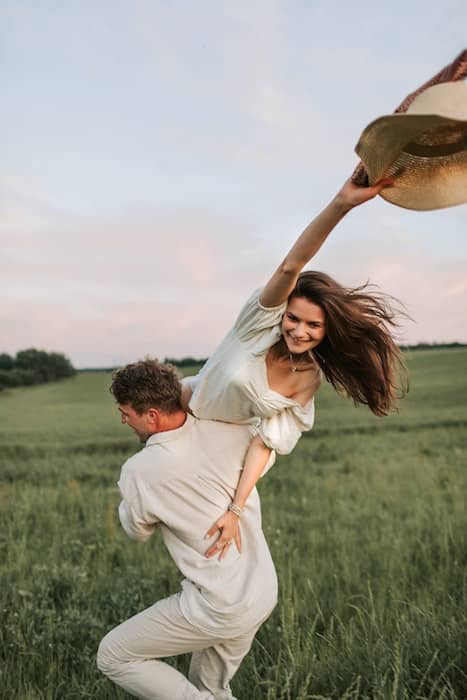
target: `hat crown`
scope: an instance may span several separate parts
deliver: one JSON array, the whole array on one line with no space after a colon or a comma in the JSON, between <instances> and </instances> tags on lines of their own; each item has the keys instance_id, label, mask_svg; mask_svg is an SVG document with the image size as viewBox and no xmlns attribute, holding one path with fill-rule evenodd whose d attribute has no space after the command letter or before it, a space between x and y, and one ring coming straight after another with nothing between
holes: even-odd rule
<instances>
[{"instance_id":1,"label":"hat crown","mask_svg":"<svg viewBox=\"0 0 467 700\"><path fill-rule=\"evenodd\" d=\"M437 115L456 120L463 121L467 120L467 83L461 82L451 82L438 84L426 89L417 96L407 110L406 114L421 115Z\"/></svg>"}]
</instances>

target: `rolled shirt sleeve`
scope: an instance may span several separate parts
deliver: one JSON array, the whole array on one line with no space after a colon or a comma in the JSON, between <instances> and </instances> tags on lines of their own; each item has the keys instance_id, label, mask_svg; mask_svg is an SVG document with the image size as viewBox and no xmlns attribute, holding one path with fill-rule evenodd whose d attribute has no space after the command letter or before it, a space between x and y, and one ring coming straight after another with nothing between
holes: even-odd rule
<instances>
[{"instance_id":1,"label":"rolled shirt sleeve","mask_svg":"<svg viewBox=\"0 0 467 700\"><path fill-rule=\"evenodd\" d=\"M120 522L125 532L131 538L143 542L147 540L156 530L160 520L156 514L154 507L155 500L153 494L149 493L144 483L132 469L132 458L123 465L121 475L118 484L122 498L118 511Z\"/></svg>"},{"instance_id":2,"label":"rolled shirt sleeve","mask_svg":"<svg viewBox=\"0 0 467 700\"><path fill-rule=\"evenodd\" d=\"M133 539L144 542L153 534L157 527L158 522L157 521L150 523L145 521L140 518L133 507L129 504L122 500L119 506L118 512L121 525L128 536Z\"/></svg>"}]
</instances>

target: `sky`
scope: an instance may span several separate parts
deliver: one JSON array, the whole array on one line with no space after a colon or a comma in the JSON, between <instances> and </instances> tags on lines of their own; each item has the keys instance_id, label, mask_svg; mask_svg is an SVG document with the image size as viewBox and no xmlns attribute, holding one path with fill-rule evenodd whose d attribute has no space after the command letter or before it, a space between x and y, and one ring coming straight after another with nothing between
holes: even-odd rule
<instances>
[{"instance_id":1,"label":"sky","mask_svg":"<svg viewBox=\"0 0 467 700\"><path fill-rule=\"evenodd\" d=\"M178 0L4 1L0 9L0 55L3 67L0 182L0 351L12 354L28 346L65 353L77 367L117 366L145 356L206 357L215 349L251 291L265 283L305 225L328 203L359 161L353 150L364 127L376 117L391 113L404 97L452 60L466 45L467 6L463 0L446 0L442 3L394 0L390 3L295 0ZM350 287L368 280L402 301L412 320L404 320L400 332L401 343L467 341L467 205L431 212L406 211L379 198L353 211L342 221L307 268L323 270Z\"/></svg>"}]
</instances>

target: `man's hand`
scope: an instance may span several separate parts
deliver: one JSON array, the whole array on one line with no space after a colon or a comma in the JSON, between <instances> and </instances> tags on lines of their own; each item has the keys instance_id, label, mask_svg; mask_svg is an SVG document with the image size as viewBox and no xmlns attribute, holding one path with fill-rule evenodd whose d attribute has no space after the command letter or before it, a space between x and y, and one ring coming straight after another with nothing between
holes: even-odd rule
<instances>
[{"instance_id":1,"label":"man's hand","mask_svg":"<svg viewBox=\"0 0 467 700\"><path fill-rule=\"evenodd\" d=\"M215 523L205 535L205 539L209 539L219 532L219 536L216 542L205 552L205 556L209 558L218 554L221 561L226 554L233 541L234 541L240 554L241 552L241 539L239 527L239 517L231 511L226 511L222 517Z\"/></svg>"}]
</instances>

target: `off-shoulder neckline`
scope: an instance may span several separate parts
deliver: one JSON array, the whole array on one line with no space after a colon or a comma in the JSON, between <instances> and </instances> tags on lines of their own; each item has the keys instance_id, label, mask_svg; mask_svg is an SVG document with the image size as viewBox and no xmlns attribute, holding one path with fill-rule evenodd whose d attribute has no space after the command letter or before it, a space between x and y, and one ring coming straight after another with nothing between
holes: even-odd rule
<instances>
[{"instance_id":1,"label":"off-shoulder neckline","mask_svg":"<svg viewBox=\"0 0 467 700\"><path fill-rule=\"evenodd\" d=\"M285 402L290 405L297 408L304 413L308 413L309 410L314 401L314 395L304 406L294 399L286 396L277 391L272 389L269 384L267 373L266 358L267 353L270 348L269 348L260 356L261 362L263 382L265 386L266 391L270 394L278 397Z\"/></svg>"}]
</instances>

